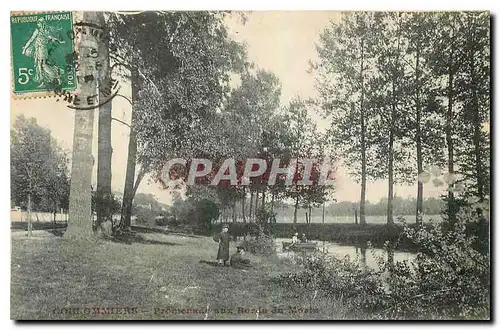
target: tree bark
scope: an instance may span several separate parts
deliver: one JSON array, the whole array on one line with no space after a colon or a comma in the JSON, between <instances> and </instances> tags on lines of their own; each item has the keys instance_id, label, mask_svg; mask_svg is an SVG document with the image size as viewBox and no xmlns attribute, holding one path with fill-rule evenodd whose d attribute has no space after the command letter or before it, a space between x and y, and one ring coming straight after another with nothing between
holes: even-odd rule
<instances>
[{"instance_id":1,"label":"tree bark","mask_svg":"<svg viewBox=\"0 0 500 330\"><path fill-rule=\"evenodd\" d=\"M91 185L93 164L92 147L94 115L94 110L75 110L75 121L74 130L70 194L69 203L69 214L68 225L64 237L68 239L88 239L93 236L92 221L91 198ZM104 26L104 18L102 13L90 12L84 12L83 17L84 21L88 23L93 23L100 26ZM80 92L84 95L93 95L97 94L97 80L94 79L80 86ZM81 51L85 48L94 48L93 37L86 34L82 34L79 47ZM88 63L86 58L81 58L81 72L87 75L95 75L93 63Z\"/></svg>"},{"instance_id":2,"label":"tree bark","mask_svg":"<svg viewBox=\"0 0 500 330\"><path fill-rule=\"evenodd\" d=\"M111 182L112 178L111 163L112 157L111 134L111 102L109 102L99 108L98 143L98 158L97 181L97 187L96 191L97 201L96 209L97 213L97 225L109 220L112 221L112 212L111 208L112 204L112 199Z\"/></svg>"},{"instance_id":3,"label":"tree bark","mask_svg":"<svg viewBox=\"0 0 500 330\"><path fill-rule=\"evenodd\" d=\"M99 108L98 129L98 157L97 180L97 187L96 191L97 203L96 207L97 217L97 226L106 221L110 221L112 225L112 212L111 208L112 204L112 193L111 189L112 173L111 167L112 157L111 132L112 102L108 102ZM105 54L108 68L110 66L109 55L109 39L105 38L103 51ZM110 73L108 71L108 78L110 77Z\"/></svg>"},{"instance_id":4,"label":"tree bark","mask_svg":"<svg viewBox=\"0 0 500 330\"><path fill-rule=\"evenodd\" d=\"M124 229L131 227L131 220L133 197L135 193L133 192L134 188L135 172L137 157L137 141L135 127L136 116L138 116L136 106L139 88L139 79L137 69L132 69L131 75L132 79L132 99L133 103L129 138L128 153L126 174L123 197L121 214L120 227Z\"/></svg>"}]
</instances>

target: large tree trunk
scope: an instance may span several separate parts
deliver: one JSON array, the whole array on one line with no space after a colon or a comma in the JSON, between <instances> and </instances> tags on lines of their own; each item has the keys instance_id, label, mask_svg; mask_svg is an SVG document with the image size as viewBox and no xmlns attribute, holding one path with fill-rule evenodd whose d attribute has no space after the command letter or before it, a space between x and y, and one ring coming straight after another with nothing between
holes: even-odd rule
<instances>
[{"instance_id":1,"label":"large tree trunk","mask_svg":"<svg viewBox=\"0 0 500 330\"><path fill-rule=\"evenodd\" d=\"M137 141L135 127L135 123L137 114L137 110L134 105L136 105L137 101L139 86L139 79L137 69L132 69L131 75L132 77L132 103L133 101L129 140L128 153L126 174L121 214L120 227L124 229L130 228L131 224L132 207L134 192L134 185L137 154Z\"/></svg>"},{"instance_id":2,"label":"large tree trunk","mask_svg":"<svg viewBox=\"0 0 500 330\"><path fill-rule=\"evenodd\" d=\"M416 100L415 104L416 108L416 148L417 166L417 170L418 174L423 173L423 162L422 147L421 124L421 113L420 90L420 44L417 44L416 51L415 81L416 87ZM422 223L423 195L423 183L419 181L417 183L416 220L416 224L419 225Z\"/></svg>"},{"instance_id":3,"label":"large tree trunk","mask_svg":"<svg viewBox=\"0 0 500 330\"><path fill-rule=\"evenodd\" d=\"M365 225L366 223L365 211L366 199L366 179L367 173L366 169L367 165L366 152L366 130L364 102L364 39L361 42L361 64L360 62L361 68L360 72L361 80L360 110L361 132L360 142L361 154L361 185L360 208L360 225Z\"/></svg>"},{"instance_id":4,"label":"large tree trunk","mask_svg":"<svg viewBox=\"0 0 500 330\"><path fill-rule=\"evenodd\" d=\"M97 180L97 187L96 191L97 203L96 207L97 217L97 226L100 227L101 223L108 221L112 223L112 212L111 208L112 204L112 193L111 189L112 173L111 167L112 157L111 134L112 102L108 102L99 108L98 129L98 157ZM107 38L105 38L105 48L103 50L109 66L109 42ZM105 231L105 228L111 228L111 226L104 226L100 229ZM112 234L108 232L106 235ZM110 74L108 73L108 79Z\"/></svg>"},{"instance_id":5,"label":"large tree trunk","mask_svg":"<svg viewBox=\"0 0 500 330\"><path fill-rule=\"evenodd\" d=\"M112 212L111 208L112 204L112 199L111 182L112 178L111 163L112 157L111 134L111 101L99 108L98 144L98 158L97 181L97 191L96 189L97 203L96 207L97 215L97 224L99 227L101 223L108 221L112 221Z\"/></svg>"},{"instance_id":6,"label":"large tree trunk","mask_svg":"<svg viewBox=\"0 0 500 330\"><path fill-rule=\"evenodd\" d=\"M94 114L94 110L75 110L75 121L74 130L70 194L69 203L69 214L68 225L64 237L70 239L87 239L93 237L92 222L91 197L91 184L93 163L92 148ZM103 14L94 12L84 12L83 19L85 22L103 26L104 22ZM97 94L97 80L93 79L80 86L80 93L83 95L93 95ZM79 46L81 54L86 52L82 49L89 48L94 48L93 37L86 34L82 34ZM82 57L80 67L82 74L93 75L95 70L93 63L89 63L87 58Z\"/></svg>"}]
</instances>

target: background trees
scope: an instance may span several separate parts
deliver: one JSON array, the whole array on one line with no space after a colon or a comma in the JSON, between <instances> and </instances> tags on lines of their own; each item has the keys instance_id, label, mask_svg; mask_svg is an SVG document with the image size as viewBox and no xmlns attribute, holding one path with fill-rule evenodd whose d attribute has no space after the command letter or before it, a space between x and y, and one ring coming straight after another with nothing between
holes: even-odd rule
<instances>
[{"instance_id":1,"label":"background trees","mask_svg":"<svg viewBox=\"0 0 500 330\"><path fill-rule=\"evenodd\" d=\"M11 133L11 198L15 205L25 208L30 212L34 210L53 212L68 208L69 189L68 166L67 154L58 146L56 141L51 136L50 131L39 126L34 118L26 118L21 115L16 118Z\"/></svg>"},{"instance_id":2,"label":"background trees","mask_svg":"<svg viewBox=\"0 0 500 330\"><path fill-rule=\"evenodd\" d=\"M203 144L204 133L207 123L220 107L229 89L229 76L232 71L243 68L244 48L229 38L223 21L224 13L218 12L145 12L137 15L111 16L109 24L115 36L115 48L119 50L116 59L118 63L130 68L132 76L133 103L134 103L131 128L131 142L129 146L128 177L125 184L124 199L124 208L122 226L126 227L130 225L130 208L136 190L145 174L160 170L162 164L173 156L193 155L198 147ZM141 168L134 182L135 162L141 163Z\"/></svg>"},{"instance_id":3,"label":"background trees","mask_svg":"<svg viewBox=\"0 0 500 330\"><path fill-rule=\"evenodd\" d=\"M438 177L446 158L448 177L447 215L452 221L456 213L456 193L461 197L473 195L483 201L485 183L488 179L488 131L483 129L489 125L489 77L489 14L478 12L430 13L385 13L351 12L342 14L342 23L333 23L323 32L318 50L319 61L313 64L319 94L318 103L332 123L328 138L346 165L361 182L360 223L364 224L366 178L384 178L388 180L387 224L393 224L393 187L396 182L414 182L417 175L426 176L432 164ZM417 223L422 209L424 179L417 184ZM444 187L445 182L435 179L433 184ZM466 181L466 189L461 189Z\"/></svg>"},{"instance_id":4,"label":"background trees","mask_svg":"<svg viewBox=\"0 0 500 330\"><path fill-rule=\"evenodd\" d=\"M318 62L313 64L313 70L316 75L316 87L319 93L318 103L322 109L324 116L331 121L332 125L328 133L328 139L345 165L361 184L360 201L360 225L365 223L366 184L367 178L380 176L373 164L374 152L372 145L374 138L379 137L374 133L370 133L370 121L374 121L368 97L370 82L372 78L374 69L374 62L377 55L373 45L376 40L376 33L380 18L371 13L354 13L343 14L341 24L332 24L325 29L320 37L320 43L317 47L318 57Z\"/></svg>"},{"instance_id":5,"label":"background trees","mask_svg":"<svg viewBox=\"0 0 500 330\"><path fill-rule=\"evenodd\" d=\"M489 41L489 15L480 12L444 13L377 13L357 12L343 13L341 23L331 24L322 32L318 48L318 61L312 65L319 97L313 103L296 97L289 104L281 105L281 83L274 73L257 68L247 60L244 46L229 38L224 16L232 14L217 12L144 12L136 14L106 13L98 17L109 29L110 41L107 47L110 62L132 85L132 118L121 222L122 229L130 226L134 197L142 179L148 175L155 180L165 162L175 157L205 157L217 164L230 157L240 160L262 158L270 165L271 159L280 158L283 166L297 160L297 173L308 165L300 160L316 158L318 162L330 156L339 159L360 183L360 224L365 224L367 180L386 179L388 190L386 205L387 224L393 224L395 202L393 187L399 183L411 183L420 178L416 191L416 222L424 210L424 183L428 181L430 172L440 177L444 164L450 174L445 179L433 178L433 184L447 187L447 216L453 221L456 203L466 203L471 195L481 202L488 200L489 188ZM265 177L252 180L249 186L224 183L216 187L191 187L187 195L197 201L207 199L216 203L224 220L254 221L259 208L274 208L280 201L294 204L296 223L298 208L307 208L310 220L311 208L321 205L329 193L319 186L286 185L280 176L275 186L267 186ZM111 160L109 109L100 109L98 173L97 195L110 196ZM75 152L81 146L88 147L89 115L77 114L77 121L87 125L78 125ZM317 106L331 123L326 134L320 134L311 115ZM68 179L63 170L53 165L50 186L62 186ZM63 204L64 189L52 189L46 197L54 204ZM74 165L76 173L91 169L89 157Z\"/></svg>"}]
</instances>

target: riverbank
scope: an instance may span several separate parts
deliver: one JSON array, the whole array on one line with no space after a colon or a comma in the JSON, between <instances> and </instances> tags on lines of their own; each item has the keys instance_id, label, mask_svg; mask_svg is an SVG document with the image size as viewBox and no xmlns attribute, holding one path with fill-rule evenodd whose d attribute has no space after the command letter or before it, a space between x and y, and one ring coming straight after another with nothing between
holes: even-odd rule
<instances>
[{"instance_id":1,"label":"riverbank","mask_svg":"<svg viewBox=\"0 0 500 330\"><path fill-rule=\"evenodd\" d=\"M194 320L237 319L253 320L272 319L290 320L297 319L348 319L352 317L343 302L309 292L299 294L276 285L270 280L286 272L295 272L298 268L292 261L274 256L265 257L247 254L254 267L246 271L225 267L215 267L203 261L213 261L217 252L217 244L209 237L182 234L140 233L142 239L129 242L103 241L76 243L52 235L12 235L11 284L11 318L18 320L53 320L62 319L85 320L113 320L190 319ZM234 254L235 248L232 242L230 252Z\"/></svg>"},{"instance_id":2,"label":"riverbank","mask_svg":"<svg viewBox=\"0 0 500 330\"><path fill-rule=\"evenodd\" d=\"M403 236L403 227L400 223L393 226L388 226L384 224L367 224L363 226L354 224L340 223L313 223L309 224L303 223L276 223L271 225L270 230L271 234L277 238L291 238L296 231L300 235L304 232L309 240L322 241L328 241L346 245L352 245L360 247L366 247L369 241L372 246L379 248L383 248L386 241L393 242L398 242L396 249L408 251L416 251L417 247ZM254 223L228 223L229 227L229 232L236 236L242 236L246 233L255 233L259 230ZM222 224L218 224L213 227L213 233L220 231ZM408 226L416 226L412 224Z\"/></svg>"}]
</instances>

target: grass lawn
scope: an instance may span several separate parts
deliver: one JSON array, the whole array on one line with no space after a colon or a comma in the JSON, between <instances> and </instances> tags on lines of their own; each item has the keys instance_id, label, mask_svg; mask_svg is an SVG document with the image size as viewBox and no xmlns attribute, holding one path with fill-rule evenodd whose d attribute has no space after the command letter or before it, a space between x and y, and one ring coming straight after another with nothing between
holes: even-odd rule
<instances>
[{"instance_id":1,"label":"grass lawn","mask_svg":"<svg viewBox=\"0 0 500 330\"><path fill-rule=\"evenodd\" d=\"M200 260L213 261L217 252L217 245L210 237L190 236L180 234L140 233L144 240L130 244L108 241L103 241L75 243L42 231L36 231L34 237L26 237L22 231L13 231L11 259L11 318L16 320L51 319L203 319L307 319L348 319L347 311L340 301L332 301L309 292L298 295L292 292L287 292L271 283L270 278L295 267L289 260L280 259L276 256L264 257L246 254L255 267L246 271L200 263ZM235 253L235 246L231 244L230 254Z\"/></svg>"}]
</instances>

